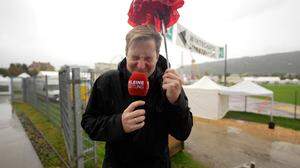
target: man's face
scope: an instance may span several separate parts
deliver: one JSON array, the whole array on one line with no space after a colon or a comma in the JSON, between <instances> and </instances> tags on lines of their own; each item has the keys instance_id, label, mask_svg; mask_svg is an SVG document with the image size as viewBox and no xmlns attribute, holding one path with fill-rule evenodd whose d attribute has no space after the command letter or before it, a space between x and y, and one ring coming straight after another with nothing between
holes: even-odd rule
<instances>
[{"instance_id":1,"label":"man's face","mask_svg":"<svg viewBox=\"0 0 300 168\"><path fill-rule=\"evenodd\" d=\"M129 48L128 47L127 57L126 55L127 63L127 70L132 73L132 72L136 71L146 73L148 77L154 72L158 58L158 54L156 53L156 49L155 42L152 38L148 40L142 40L133 42Z\"/></svg>"}]
</instances>

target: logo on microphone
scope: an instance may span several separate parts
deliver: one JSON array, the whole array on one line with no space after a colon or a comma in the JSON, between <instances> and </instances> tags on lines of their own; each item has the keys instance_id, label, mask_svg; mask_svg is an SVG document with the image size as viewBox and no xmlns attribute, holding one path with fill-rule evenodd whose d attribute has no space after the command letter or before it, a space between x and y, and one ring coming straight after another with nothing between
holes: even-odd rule
<instances>
[{"instance_id":1,"label":"logo on microphone","mask_svg":"<svg viewBox=\"0 0 300 168\"><path fill-rule=\"evenodd\" d=\"M141 89L145 89L144 88L145 84L144 86L144 81L138 80L129 80L128 85L129 88Z\"/></svg>"},{"instance_id":2,"label":"logo on microphone","mask_svg":"<svg viewBox=\"0 0 300 168\"><path fill-rule=\"evenodd\" d=\"M142 97L147 95L148 89L148 81L147 77L145 73L135 72L133 72L128 81L128 89L129 95L134 96L142 96Z\"/></svg>"}]
</instances>

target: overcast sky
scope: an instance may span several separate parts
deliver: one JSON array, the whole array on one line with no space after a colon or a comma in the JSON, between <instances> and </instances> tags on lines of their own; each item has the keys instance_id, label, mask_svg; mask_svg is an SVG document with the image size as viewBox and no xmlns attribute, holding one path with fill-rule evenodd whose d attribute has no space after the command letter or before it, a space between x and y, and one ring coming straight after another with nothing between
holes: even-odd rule
<instances>
[{"instance_id":1,"label":"overcast sky","mask_svg":"<svg viewBox=\"0 0 300 168\"><path fill-rule=\"evenodd\" d=\"M88 65L93 67L95 62L117 62L122 57L124 57L125 39L125 35L131 28L127 22L128 17L127 14L131 0L14 0L0 0L0 67L8 67L9 63L16 62L30 64L33 60L49 62L57 67L66 64ZM300 0L295 0L185 0L185 4L179 11L181 16L179 22L199 37L213 44L221 46L228 44L228 58L235 58L245 56L261 55L269 53L293 51L300 50L300 38L299 34L300 28ZM170 43L170 56L173 67L178 67L181 63L181 52L171 49L173 48ZM184 52L183 64L189 64L192 55L198 63L208 60L207 58Z\"/></svg>"}]
</instances>

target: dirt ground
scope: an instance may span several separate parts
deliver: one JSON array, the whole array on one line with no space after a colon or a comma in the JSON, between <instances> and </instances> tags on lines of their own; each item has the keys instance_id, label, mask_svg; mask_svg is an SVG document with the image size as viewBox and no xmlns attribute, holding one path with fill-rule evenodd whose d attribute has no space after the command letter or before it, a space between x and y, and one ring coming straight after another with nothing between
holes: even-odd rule
<instances>
[{"instance_id":1,"label":"dirt ground","mask_svg":"<svg viewBox=\"0 0 300 168\"><path fill-rule=\"evenodd\" d=\"M283 141L291 143L300 144L300 131L296 131L291 129L283 128L276 125L275 129L270 129L269 130L268 125L251 122L247 122L245 121L228 119L216 120L211 120L199 118L194 117L194 123L197 124L203 124L205 123L221 127L236 127L240 129L245 132L257 137L263 138L274 141Z\"/></svg>"},{"instance_id":2,"label":"dirt ground","mask_svg":"<svg viewBox=\"0 0 300 168\"><path fill-rule=\"evenodd\" d=\"M218 120L209 120L194 117L194 124L192 132L185 144L186 150L192 154L195 159L203 163L209 167L217 167L232 168L244 163L248 163L251 161L255 162L256 167L277 168L298 168L300 164L300 131L296 131L276 126L274 130L268 128L267 124L260 124L249 122L226 119Z\"/></svg>"}]
</instances>

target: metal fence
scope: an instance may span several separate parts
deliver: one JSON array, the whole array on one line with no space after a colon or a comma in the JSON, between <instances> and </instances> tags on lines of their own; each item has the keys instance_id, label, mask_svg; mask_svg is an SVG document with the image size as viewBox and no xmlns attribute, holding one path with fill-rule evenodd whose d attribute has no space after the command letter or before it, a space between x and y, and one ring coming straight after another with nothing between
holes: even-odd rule
<instances>
[{"instance_id":1,"label":"metal fence","mask_svg":"<svg viewBox=\"0 0 300 168\"><path fill-rule=\"evenodd\" d=\"M62 161L65 165L65 167L76 167L80 168L87 167L97 167L96 142L90 140L82 129L80 124L81 118L87 103L93 81L93 72L86 73L80 72L80 68L74 68L71 70L67 66L61 70L57 76L50 76L34 77L22 79L11 79L11 97L13 101L22 101L31 105L49 119L49 120L53 125L61 130L64 137L67 154L68 158ZM62 155L53 148L55 154L61 159L63 159ZM56 165L51 165L51 158L49 158L50 167Z\"/></svg>"},{"instance_id":2,"label":"metal fence","mask_svg":"<svg viewBox=\"0 0 300 168\"><path fill-rule=\"evenodd\" d=\"M96 142L90 140L86 134L85 134L80 125L81 117L85 109L87 100L90 93L91 86L93 82L91 73L86 73L80 72L80 68L73 68L71 72L68 66L59 72L59 81L60 99L61 114L62 126L65 139L65 142L68 153L69 161L77 167L82 167L85 165L89 166L93 165L97 166Z\"/></svg>"},{"instance_id":3,"label":"metal fence","mask_svg":"<svg viewBox=\"0 0 300 168\"><path fill-rule=\"evenodd\" d=\"M10 84L9 84L11 99L17 101L22 101L23 89L23 85L22 78L11 77L10 80Z\"/></svg>"},{"instance_id":4,"label":"metal fence","mask_svg":"<svg viewBox=\"0 0 300 168\"><path fill-rule=\"evenodd\" d=\"M229 96L229 110L234 111L242 111L255 113L260 114L269 115L271 110L272 110L272 115L275 116L290 118L299 119L300 117L299 111L300 107L296 102L293 104L284 103L278 102L274 102L272 106L272 99L269 97L255 97L251 96L247 97L243 96ZM293 98L292 96L294 96L292 92L290 95ZM295 96L295 101L296 99L297 101L297 96Z\"/></svg>"}]
</instances>

